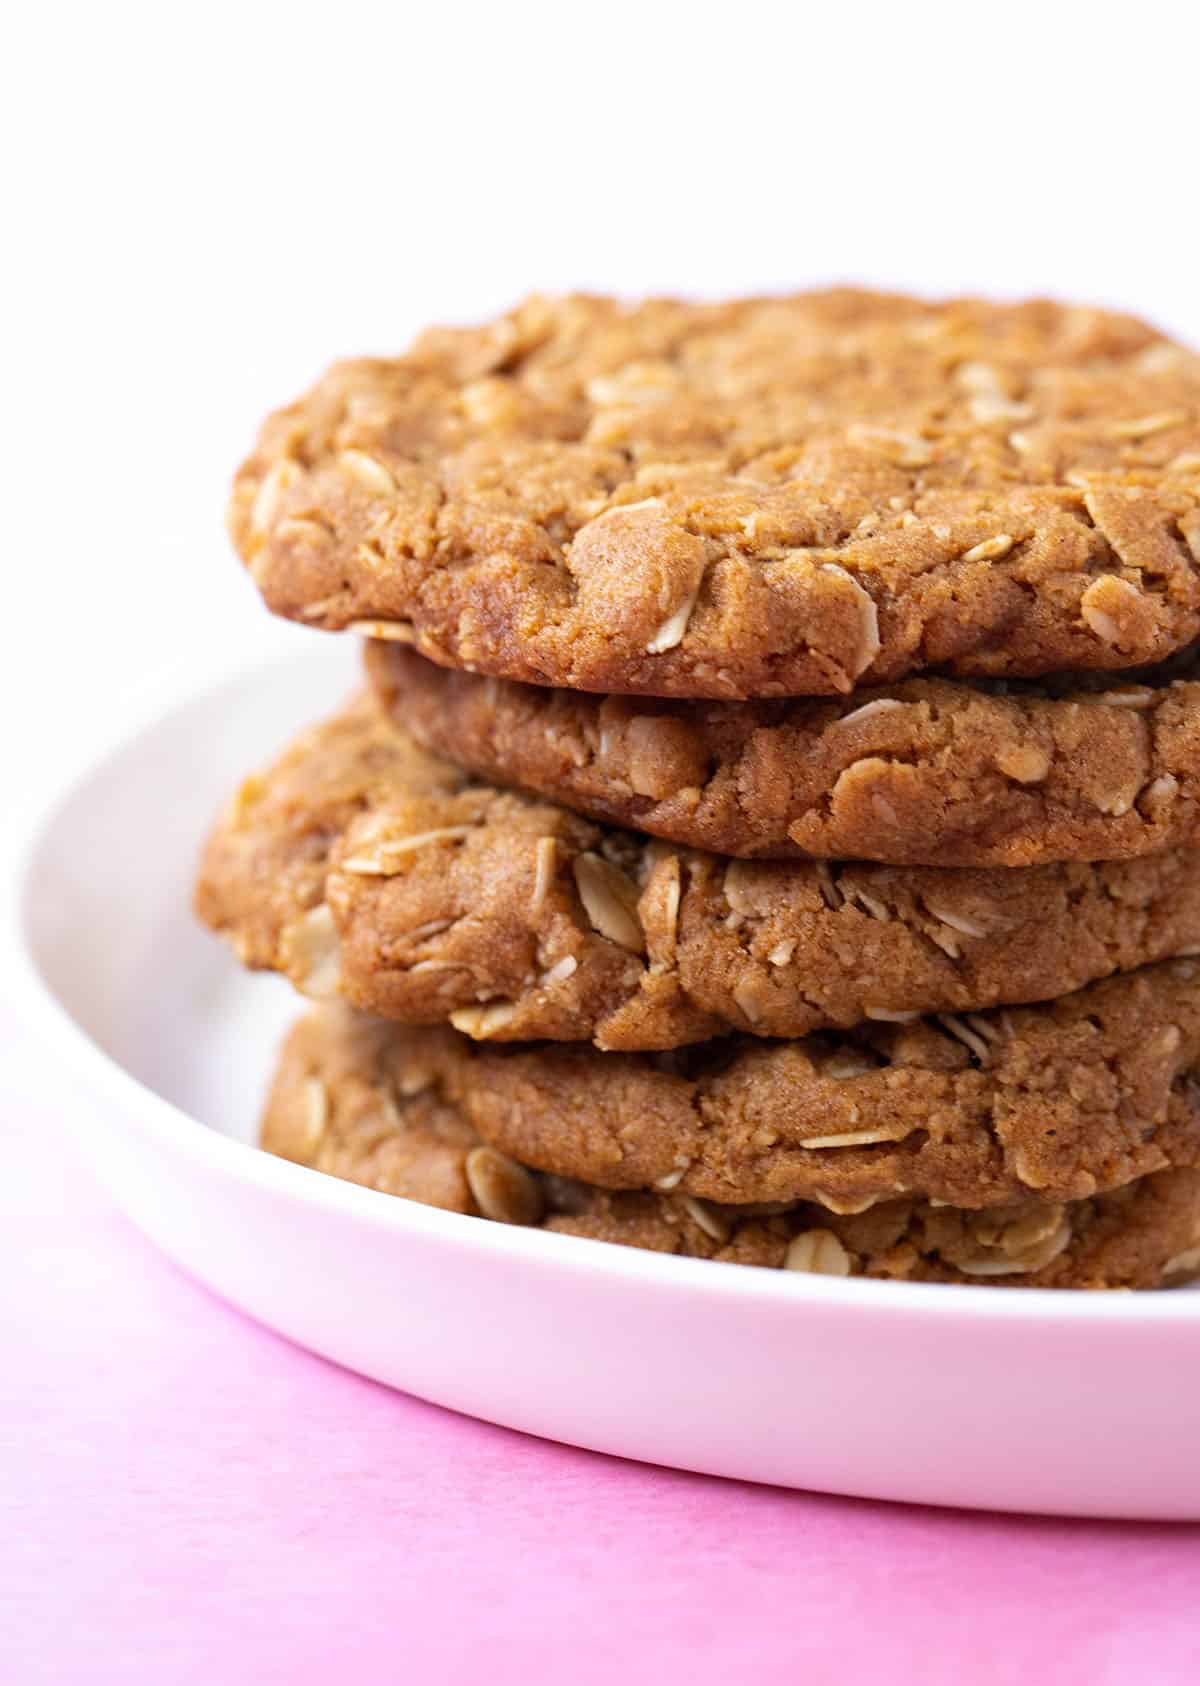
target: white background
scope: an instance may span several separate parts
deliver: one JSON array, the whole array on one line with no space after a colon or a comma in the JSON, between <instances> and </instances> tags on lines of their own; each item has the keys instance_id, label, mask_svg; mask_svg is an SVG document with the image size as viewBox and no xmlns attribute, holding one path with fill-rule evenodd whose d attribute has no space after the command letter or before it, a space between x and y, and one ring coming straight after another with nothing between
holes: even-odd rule
<instances>
[{"instance_id":1,"label":"white background","mask_svg":"<svg viewBox=\"0 0 1200 1686\"><path fill-rule=\"evenodd\" d=\"M227 549L221 520L226 481L264 409L293 395L335 354L397 349L423 321L486 315L532 287L718 292L849 278L943 290L1046 291L1128 306L1200 339L1197 9L1188 3L996 5L527 5L96 5L23 7L0 54L4 161L3 590L0 621L5 810L10 822L31 791L165 692L309 634L272 625Z\"/></svg>"}]
</instances>

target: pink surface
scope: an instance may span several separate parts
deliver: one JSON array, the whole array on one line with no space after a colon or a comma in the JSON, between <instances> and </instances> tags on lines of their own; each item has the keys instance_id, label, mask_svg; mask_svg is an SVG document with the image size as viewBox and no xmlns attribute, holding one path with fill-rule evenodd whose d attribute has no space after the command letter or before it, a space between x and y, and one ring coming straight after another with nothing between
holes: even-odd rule
<instances>
[{"instance_id":1,"label":"pink surface","mask_svg":"<svg viewBox=\"0 0 1200 1686\"><path fill-rule=\"evenodd\" d=\"M517 1681L785 1682L1008 1683L1167 1686L1200 1678L1200 1528L1024 1520L874 1504L758 1488L605 1459L457 1417L347 1374L261 1330L174 1271L123 1219L60 1145L35 1060L0 1015L0 1115L5 1135L0 1222L0 1679L15 1686L206 1685Z\"/></svg>"}]
</instances>

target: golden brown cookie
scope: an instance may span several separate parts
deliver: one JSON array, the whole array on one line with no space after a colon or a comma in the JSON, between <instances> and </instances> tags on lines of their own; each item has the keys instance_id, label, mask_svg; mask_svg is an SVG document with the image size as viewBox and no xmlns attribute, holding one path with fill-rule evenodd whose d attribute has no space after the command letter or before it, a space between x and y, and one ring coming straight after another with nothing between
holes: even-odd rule
<instances>
[{"instance_id":1,"label":"golden brown cookie","mask_svg":"<svg viewBox=\"0 0 1200 1686\"><path fill-rule=\"evenodd\" d=\"M496 1040L590 1040L607 1049L665 1049L735 1030L789 1038L894 1012L959 1012L1053 998L1102 977L1200 947L1200 852L1174 851L1136 861L988 871L722 859L594 824L556 805L474 782L454 766L424 751L366 699L301 736L270 769L246 781L218 823L203 855L195 899L201 918L230 939L245 965L283 971L307 994L340 996L379 1015L413 1023L451 1022L472 1037Z\"/></svg>"},{"instance_id":2,"label":"golden brown cookie","mask_svg":"<svg viewBox=\"0 0 1200 1686\"><path fill-rule=\"evenodd\" d=\"M533 1171L481 1141L462 1109L433 1082L425 1082L419 1037L414 1065L406 1048L412 1034L334 1009L301 1020L286 1042L264 1116L262 1145L284 1157L373 1188L455 1211L668 1253L841 1276L864 1275L907 1280L1025 1286L1100 1288L1151 1287L1184 1279L1200 1270L1200 1172L1190 1169L1161 1171L1094 1198L1065 1204L1029 1198L979 1213L908 1199L888 1199L858 1214L833 1212L813 1201L763 1208L721 1205L676 1192L616 1192Z\"/></svg>"},{"instance_id":3,"label":"golden brown cookie","mask_svg":"<svg viewBox=\"0 0 1200 1686\"><path fill-rule=\"evenodd\" d=\"M772 1042L737 1036L667 1053L601 1053L585 1045L475 1043L447 1028L401 1029L376 1020L382 1053L401 1085L430 1086L462 1112L483 1139L524 1164L610 1188L685 1193L727 1204L813 1198L844 1212L904 1194L966 1207L1002 1205L1034 1195L1050 1201L1086 1198L1160 1169L1200 1164L1200 962L1170 961L1094 985L1047 1005L897 1022L869 1022L857 1030Z\"/></svg>"},{"instance_id":4,"label":"golden brown cookie","mask_svg":"<svg viewBox=\"0 0 1200 1686\"><path fill-rule=\"evenodd\" d=\"M1115 685L1088 675L968 685L922 678L838 701L794 700L722 703L596 697L446 670L399 646L375 640L367 644L367 670L380 701L420 741L491 779L537 791L578 810L687 845L745 858L802 856L947 866L1027 866L1065 860L1115 860L1200 844L1200 670L1197 651Z\"/></svg>"},{"instance_id":5,"label":"golden brown cookie","mask_svg":"<svg viewBox=\"0 0 1200 1686\"><path fill-rule=\"evenodd\" d=\"M271 417L236 480L229 519L234 540L272 610L328 629L381 620L436 661L526 681L604 692L720 697L834 695L935 667L961 675L1034 675L1058 669L1119 669L1162 659L1200 635L1200 360L1132 318L1049 303L943 302L841 290L719 304L533 298L489 327L428 332L406 356L338 364L302 399Z\"/></svg>"}]
</instances>

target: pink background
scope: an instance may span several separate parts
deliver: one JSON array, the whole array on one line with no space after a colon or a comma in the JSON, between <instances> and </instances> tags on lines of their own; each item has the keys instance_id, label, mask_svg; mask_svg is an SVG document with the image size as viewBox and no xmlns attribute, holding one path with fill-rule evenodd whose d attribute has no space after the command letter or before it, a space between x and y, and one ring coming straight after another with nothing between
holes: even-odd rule
<instances>
[{"instance_id":1,"label":"pink background","mask_svg":"<svg viewBox=\"0 0 1200 1686\"><path fill-rule=\"evenodd\" d=\"M709 1683L942 1682L1168 1686L1200 1679L1200 1527L1061 1522L932 1511L758 1488L606 1459L471 1421L383 1389L297 1350L230 1310L165 1263L115 1210L61 1145L36 1059L0 1011L0 1108L5 1140L0 1198L0 1677L7 1685L240 1686L240 1682L372 1686L377 1682L680 1681Z\"/></svg>"}]
</instances>

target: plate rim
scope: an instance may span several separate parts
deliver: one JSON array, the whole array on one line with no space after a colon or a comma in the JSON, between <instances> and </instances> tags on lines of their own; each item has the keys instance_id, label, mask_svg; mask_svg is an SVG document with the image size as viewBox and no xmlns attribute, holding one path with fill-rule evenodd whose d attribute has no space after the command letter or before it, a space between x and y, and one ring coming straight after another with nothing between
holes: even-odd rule
<instances>
[{"instance_id":1,"label":"plate rim","mask_svg":"<svg viewBox=\"0 0 1200 1686\"><path fill-rule=\"evenodd\" d=\"M1097 1323L1146 1328L1196 1323L1200 1297L1168 1291L1134 1293L907 1282L780 1271L661 1253L527 1227L487 1222L370 1189L279 1158L224 1133L157 1092L101 1047L71 1014L42 972L35 949L34 902L42 856L65 809L147 738L193 710L329 657L315 648L236 666L138 713L88 753L62 770L23 821L6 886L0 932L0 960L13 983L12 1005L39 1040L60 1054L63 1066L88 1090L102 1091L113 1115L130 1115L162 1145L220 1173L373 1228L400 1228L447 1246L548 1264L556 1269L674 1292L705 1291L758 1304L783 1302L836 1309L840 1315L876 1317L881 1311L934 1320L1093 1328Z\"/></svg>"}]
</instances>

